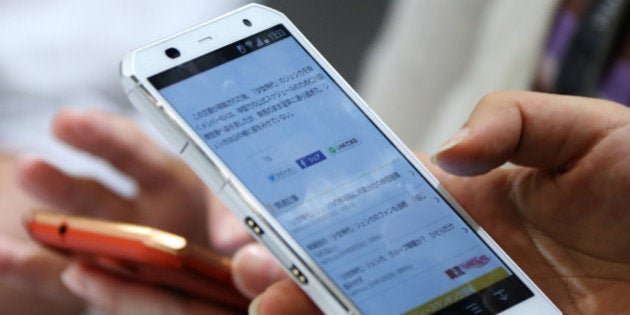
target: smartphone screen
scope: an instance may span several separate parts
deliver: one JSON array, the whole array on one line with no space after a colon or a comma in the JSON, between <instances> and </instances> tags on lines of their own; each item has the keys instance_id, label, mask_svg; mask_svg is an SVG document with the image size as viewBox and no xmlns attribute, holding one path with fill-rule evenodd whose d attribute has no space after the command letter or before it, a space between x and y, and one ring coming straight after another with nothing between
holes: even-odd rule
<instances>
[{"instance_id":1,"label":"smartphone screen","mask_svg":"<svg viewBox=\"0 0 630 315\"><path fill-rule=\"evenodd\" d=\"M150 82L239 179L313 259L341 291L365 314L494 314L533 296L532 292L474 231L364 112L308 53L283 25L278 25L151 77Z\"/></svg>"}]
</instances>

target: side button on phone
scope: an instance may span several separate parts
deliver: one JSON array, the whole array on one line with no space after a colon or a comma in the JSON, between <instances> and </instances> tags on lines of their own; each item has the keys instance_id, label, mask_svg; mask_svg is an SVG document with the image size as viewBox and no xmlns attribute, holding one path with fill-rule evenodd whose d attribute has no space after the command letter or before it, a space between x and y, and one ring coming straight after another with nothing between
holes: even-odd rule
<instances>
[{"instance_id":1,"label":"side button on phone","mask_svg":"<svg viewBox=\"0 0 630 315\"><path fill-rule=\"evenodd\" d=\"M250 217L246 217L245 219L245 223L256 235L260 235L259 236L264 234L264 232L256 222Z\"/></svg>"},{"instance_id":2,"label":"side button on phone","mask_svg":"<svg viewBox=\"0 0 630 315\"><path fill-rule=\"evenodd\" d=\"M304 284L308 284L308 280L300 270L294 265L292 265L290 269L291 273L300 283Z\"/></svg>"}]
</instances>

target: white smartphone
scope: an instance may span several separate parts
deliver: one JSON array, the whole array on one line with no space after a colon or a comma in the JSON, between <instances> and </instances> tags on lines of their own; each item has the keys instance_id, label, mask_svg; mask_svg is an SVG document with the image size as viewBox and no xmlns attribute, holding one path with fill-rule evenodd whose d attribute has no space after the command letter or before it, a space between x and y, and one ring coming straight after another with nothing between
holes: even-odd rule
<instances>
[{"instance_id":1,"label":"white smartphone","mask_svg":"<svg viewBox=\"0 0 630 315\"><path fill-rule=\"evenodd\" d=\"M253 4L129 53L122 62L123 85L131 101L165 136L195 171L271 251L302 288L324 312L334 314L560 314L558 310L532 282L444 190L437 181L383 123L286 17L273 9Z\"/></svg>"}]
</instances>

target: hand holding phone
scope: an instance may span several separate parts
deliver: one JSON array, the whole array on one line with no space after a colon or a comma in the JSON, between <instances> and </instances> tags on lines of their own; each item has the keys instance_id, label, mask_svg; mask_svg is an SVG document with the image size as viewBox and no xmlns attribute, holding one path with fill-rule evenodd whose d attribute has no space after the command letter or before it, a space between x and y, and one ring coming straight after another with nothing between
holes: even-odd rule
<instances>
[{"instance_id":1,"label":"hand holding phone","mask_svg":"<svg viewBox=\"0 0 630 315\"><path fill-rule=\"evenodd\" d=\"M559 314L558 310L516 265L464 211L427 170L370 109L287 18L278 12L259 5L250 5L222 17L127 54L122 66L123 84L131 101L157 127L208 186L215 191L263 244L268 247L295 281L325 313L376 314L462 313L471 304L487 314Z\"/></svg>"},{"instance_id":2,"label":"hand holding phone","mask_svg":"<svg viewBox=\"0 0 630 315\"><path fill-rule=\"evenodd\" d=\"M189 243L181 236L145 226L72 216L44 211L34 211L24 218L24 224L31 237L47 247L88 263L103 270L126 279L136 281L150 285L168 288L207 301L241 309L247 307L248 301L234 288L231 277L231 263L230 259Z\"/></svg>"}]
</instances>

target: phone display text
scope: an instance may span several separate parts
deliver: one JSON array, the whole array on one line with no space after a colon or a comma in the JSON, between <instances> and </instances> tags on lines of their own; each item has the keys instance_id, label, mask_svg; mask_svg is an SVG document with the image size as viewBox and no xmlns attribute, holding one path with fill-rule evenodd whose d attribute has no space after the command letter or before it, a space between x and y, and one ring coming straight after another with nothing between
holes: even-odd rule
<instances>
[{"instance_id":1,"label":"phone display text","mask_svg":"<svg viewBox=\"0 0 630 315\"><path fill-rule=\"evenodd\" d=\"M317 263L335 284L366 314L426 314L441 313L490 314L500 312L532 296L531 292L477 235L367 116L292 36L281 24L149 78L152 84L239 179Z\"/></svg>"}]
</instances>

